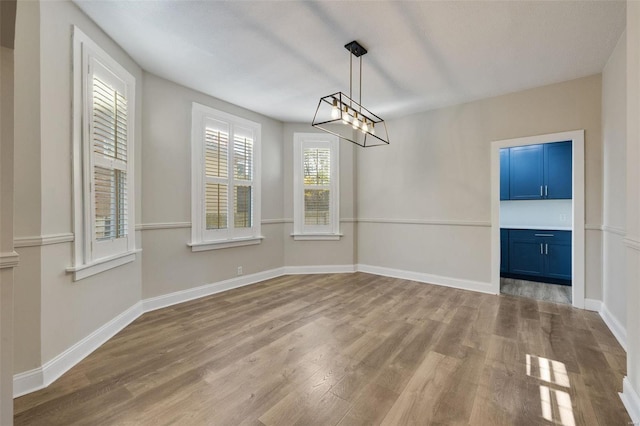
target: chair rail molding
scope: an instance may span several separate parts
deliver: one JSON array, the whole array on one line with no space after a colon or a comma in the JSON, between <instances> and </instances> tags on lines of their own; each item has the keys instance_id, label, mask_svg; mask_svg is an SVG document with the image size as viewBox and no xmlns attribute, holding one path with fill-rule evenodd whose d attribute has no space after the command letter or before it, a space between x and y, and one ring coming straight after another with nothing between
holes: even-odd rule
<instances>
[{"instance_id":1,"label":"chair rail molding","mask_svg":"<svg viewBox=\"0 0 640 426\"><path fill-rule=\"evenodd\" d=\"M0 252L0 269L11 268L17 267L19 264L19 254L14 251L10 252Z\"/></svg>"},{"instance_id":2,"label":"chair rail molding","mask_svg":"<svg viewBox=\"0 0 640 426\"><path fill-rule=\"evenodd\" d=\"M14 245L16 248L29 247L33 247L49 245L72 242L74 241L74 233L58 233L56 234L38 235L34 236L14 237Z\"/></svg>"}]
</instances>

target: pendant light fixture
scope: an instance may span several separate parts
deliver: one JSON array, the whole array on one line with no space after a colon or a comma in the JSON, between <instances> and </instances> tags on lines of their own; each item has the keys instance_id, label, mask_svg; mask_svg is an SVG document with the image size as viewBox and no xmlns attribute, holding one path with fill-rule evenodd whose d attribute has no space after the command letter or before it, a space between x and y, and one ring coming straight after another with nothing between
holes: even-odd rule
<instances>
[{"instance_id":1,"label":"pendant light fixture","mask_svg":"<svg viewBox=\"0 0 640 426\"><path fill-rule=\"evenodd\" d=\"M339 92L321 97L313 119L312 126L363 147L383 145L389 144L387 129L384 120L370 111L362 105L362 57L368 51L355 40L343 46L349 51L350 59L350 71L349 95ZM359 98L357 103L353 98L352 92L353 80L353 56L359 59Z\"/></svg>"}]
</instances>

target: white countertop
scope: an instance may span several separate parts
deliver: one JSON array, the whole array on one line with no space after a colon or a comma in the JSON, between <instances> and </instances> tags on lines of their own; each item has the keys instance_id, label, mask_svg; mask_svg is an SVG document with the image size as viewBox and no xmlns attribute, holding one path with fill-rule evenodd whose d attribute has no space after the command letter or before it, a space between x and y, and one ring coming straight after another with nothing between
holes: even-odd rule
<instances>
[{"instance_id":1,"label":"white countertop","mask_svg":"<svg viewBox=\"0 0 640 426\"><path fill-rule=\"evenodd\" d=\"M501 229L522 229L539 230L560 231L572 231L572 227L557 227L529 226L515 226L509 225L511 226L501 226Z\"/></svg>"}]
</instances>

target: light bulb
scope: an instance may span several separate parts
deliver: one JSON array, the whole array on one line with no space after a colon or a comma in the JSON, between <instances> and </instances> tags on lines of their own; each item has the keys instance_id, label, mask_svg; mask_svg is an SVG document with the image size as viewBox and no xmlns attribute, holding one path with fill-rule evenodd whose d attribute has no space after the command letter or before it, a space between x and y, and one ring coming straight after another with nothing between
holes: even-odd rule
<instances>
[{"instance_id":1,"label":"light bulb","mask_svg":"<svg viewBox=\"0 0 640 426\"><path fill-rule=\"evenodd\" d=\"M343 124L349 124L350 118L348 112L348 107L346 106L345 105L344 110L342 113L342 120Z\"/></svg>"},{"instance_id":2,"label":"light bulb","mask_svg":"<svg viewBox=\"0 0 640 426\"><path fill-rule=\"evenodd\" d=\"M366 133L367 132L369 131L369 127L368 126L367 121L365 118L363 121L362 127L362 131Z\"/></svg>"},{"instance_id":3,"label":"light bulb","mask_svg":"<svg viewBox=\"0 0 640 426\"><path fill-rule=\"evenodd\" d=\"M359 127L359 123L358 116L357 112L355 112L353 120L352 128L354 129L358 129Z\"/></svg>"},{"instance_id":4,"label":"light bulb","mask_svg":"<svg viewBox=\"0 0 640 426\"><path fill-rule=\"evenodd\" d=\"M340 111L338 108L338 100L334 98L333 100L333 104L331 114L331 118L334 120L340 118Z\"/></svg>"}]
</instances>

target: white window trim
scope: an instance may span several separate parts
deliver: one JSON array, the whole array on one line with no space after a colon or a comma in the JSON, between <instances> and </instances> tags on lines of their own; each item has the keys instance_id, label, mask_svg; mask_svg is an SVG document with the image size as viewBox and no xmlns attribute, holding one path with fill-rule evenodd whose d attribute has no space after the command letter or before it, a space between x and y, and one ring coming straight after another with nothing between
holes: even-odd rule
<instances>
[{"instance_id":1,"label":"white window trim","mask_svg":"<svg viewBox=\"0 0 640 426\"><path fill-rule=\"evenodd\" d=\"M192 176L192 228L191 242L186 244L195 252L260 244L264 238L261 233L261 124L194 102L192 108L191 154ZM230 135L233 134L233 126L250 127L254 135L253 158L253 176L252 180L253 194L253 209L252 227L234 232L232 216L228 215L229 227L213 239L206 234L212 235L211 231L205 232L204 221L204 188L205 179L203 167L204 163L204 136L205 122L208 118L227 122L230 126ZM229 209L233 209L232 188L229 188ZM228 137L230 142L229 152L232 153L232 137ZM230 167L233 162L229 162Z\"/></svg>"},{"instance_id":2,"label":"white window trim","mask_svg":"<svg viewBox=\"0 0 640 426\"><path fill-rule=\"evenodd\" d=\"M291 236L296 240L304 241L315 240L322 240L327 241L338 240L344 235L340 233L339 202L339 140L337 136L323 133L295 133L293 154L294 162L293 168L294 192L293 202L294 206L294 230ZM330 189L330 210L331 224L324 226L304 226L304 188L303 175L304 149L313 147L330 147L330 172L331 176Z\"/></svg>"},{"instance_id":3,"label":"white window trim","mask_svg":"<svg viewBox=\"0 0 640 426\"><path fill-rule=\"evenodd\" d=\"M77 27L73 26L73 200L74 249L73 266L67 267L66 271L73 274L73 280L77 281L105 271L134 261L141 250L136 249L135 222L135 175L134 171L135 99L135 78ZM90 116L87 85L89 64L90 60L97 60L124 82L126 86L127 104L131 119L128 123L127 136L127 186L128 218L127 241L122 251L114 252L99 258L92 249L93 233L92 202L90 187L92 180L92 151L89 147L89 129L83 118Z\"/></svg>"}]
</instances>

